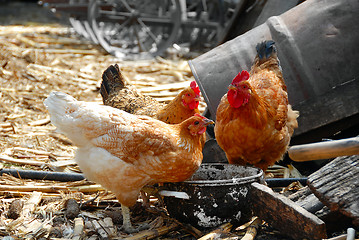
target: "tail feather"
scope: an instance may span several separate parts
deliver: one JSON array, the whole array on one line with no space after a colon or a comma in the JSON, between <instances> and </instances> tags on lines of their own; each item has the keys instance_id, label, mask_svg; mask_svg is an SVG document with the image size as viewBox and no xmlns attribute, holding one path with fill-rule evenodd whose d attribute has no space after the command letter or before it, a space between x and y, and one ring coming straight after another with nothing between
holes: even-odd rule
<instances>
[{"instance_id":1,"label":"tail feather","mask_svg":"<svg viewBox=\"0 0 359 240\"><path fill-rule=\"evenodd\" d=\"M74 123L74 117L68 113L73 113L78 109L77 105L78 101L72 97L64 93L60 92L51 92L49 96L44 100L44 104L50 114L50 119L53 125L55 125L58 131L64 134L68 137L73 141L73 138L69 135L77 135L77 138L83 134L78 134L78 129ZM85 139L80 139L81 142Z\"/></svg>"},{"instance_id":2,"label":"tail feather","mask_svg":"<svg viewBox=\"0 0 359 240\"><path fill-rule=\"evenodd\" d=\"M266 40L268 41L264 41L258 44L257 44L256 48L259 59L266 59L273 55L275 52L276 54L275 42L271 40Z\"/></svg>"},{"instance_id":3,"label":"tail feather","mask_svg":"<svg viewBox=\"0 0 359 240\"><path fill-rule=\"evenodd\" d=\"M66 135L76 145L80 146L88 142L88 137L92 134L90 129L95 129L94 133L101 130L101 118L106 118L106 114L105 109L101 110L101 106L95 103L87 103L79 101L72 97L64 93L58 92L51 92L49 97L44 100L44 104L50 114L50 119L52 124L56 126L58 131ZM84 133L86 128L86 137Z\"/></svg>"},{"instance_id":4,"label":"tail feather","mask_svg":"<svg viewBox=\"0 0 359 240\"><path fill-rule=\"evenodd\" d=\"M110 65L103 73L102 77L102 81L100 89L100 93L102 97L104 103L105 105L105 102L108 98L110 94L117 92L121 89L125 87L125 81L123 76L120 71L119 67L116 63L115 65Z\"/></svg>"},{"instance_id":5,"label":"tail feather","mask_svg":"<svg viewBox=\"0 0 359 240\"><path fill-rule=\"evenodd\" d=\"M69 111L69 106L72 105L77 102L77 100L71 96L61 92L51 92L49 96L44 100L44 104L47 108L51 116L62 117L64 117L67 111Z\"/></svg>"}]
</instances>

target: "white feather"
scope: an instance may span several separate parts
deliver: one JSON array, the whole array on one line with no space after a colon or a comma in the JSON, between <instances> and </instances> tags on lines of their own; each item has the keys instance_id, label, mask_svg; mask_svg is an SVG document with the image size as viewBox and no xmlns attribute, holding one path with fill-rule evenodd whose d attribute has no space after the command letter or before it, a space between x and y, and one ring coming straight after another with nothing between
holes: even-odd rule
<instances>
[{"instance_id":1,"label":"white feather","mask_svg":"<svg viewBox=\"0 0 359 240\"><path fill-rule=\"evenodd\" d=\"M50 114L50 120L57 128L61 132L74 142L78 147L87 145L92 138L100 137L95 135L89 136L92 132L95 134L100 132L104 133L106 128L111 124L115 122L122 126L121 131L131 133L134 131L133 127L129 124L134 118L134 116L121 110L91 102L86 102L78 101L72 97L64 93L58 92L52 92L44 102Z\"/></svg>"}]
</instances>

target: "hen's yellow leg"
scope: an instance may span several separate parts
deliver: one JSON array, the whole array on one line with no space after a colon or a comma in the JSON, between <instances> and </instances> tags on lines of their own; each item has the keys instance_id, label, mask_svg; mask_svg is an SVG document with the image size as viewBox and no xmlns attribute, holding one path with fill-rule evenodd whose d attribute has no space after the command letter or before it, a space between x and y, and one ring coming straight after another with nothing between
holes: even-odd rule
<instances>
[{"instance_id":1,"label":"hen's yellow leg","mask_svg":"<svg viewBox=\"0 0 359 240\"><path fill-rule=\"evenodd\" d=\"M135 233L145 229L149 227L149 225L147 224L143 224L138 227L139 228L134 228L132 225L130 217L130 211L129 207L125 206L126 205L121 204L121 209L123 217L123 230L127 233Z\"/></svg>"},{"instance_id":2,"label":"hen's yellow leg","mask_svg":"<svg viewBox=\"0 0 359 240\"><path fill-rule=\"evenodd\" d=\"M129 207L125 206L126 205L121 204L121 209L123 217L123 228L125 232L130 233L136 232L136 229L133 228L130 217L130 211Z\"/></svg>"}]
</instances>

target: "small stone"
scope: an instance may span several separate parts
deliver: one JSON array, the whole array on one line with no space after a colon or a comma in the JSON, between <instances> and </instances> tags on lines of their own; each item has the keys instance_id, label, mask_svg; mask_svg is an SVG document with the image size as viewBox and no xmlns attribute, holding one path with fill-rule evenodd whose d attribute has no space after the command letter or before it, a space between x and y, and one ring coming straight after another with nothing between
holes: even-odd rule
<instances>
[{"instance_id":1,"label":"small stone","mask_svg":"<svg viewBox=\"0 0 359 240\"><path fill-rule=\"evenodd\" d=\"M8 213L8 218L13 219L17 219L21 214L23 206L23 201L20 199L15 199L10 205Z\"/></svg>"},{"instance_id":2,"label":"small stone","mask_svg":"<svg viewBox=\"0 0 359 240\"><path fill-rule=\"evenodd\" d=\"M66 203L66 207L65 216L70 219L74 219L75 218L79 215L80 209L80 207L76 200L72 199L68 199Z\"/></svg>"}]
</instances>

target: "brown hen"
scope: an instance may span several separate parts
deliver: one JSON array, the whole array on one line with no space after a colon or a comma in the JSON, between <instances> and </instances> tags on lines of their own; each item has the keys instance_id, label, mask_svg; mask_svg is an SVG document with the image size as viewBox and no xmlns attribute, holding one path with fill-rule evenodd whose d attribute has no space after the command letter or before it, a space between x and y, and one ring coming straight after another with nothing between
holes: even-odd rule
<instances>
[{"instance_id":1,"label":"brown hen","mask_svg":"<svg viewBox=\"0 0 359 240\"><path fill-rule=\"evenodd\" d=\"M286 151L293 133L294 129L298 127L297 118L299 114L297 111L293 111L289 104L286 87L277 55L275 46L273 41L266 41L257 45L257 55L249 75L247 71L243 71L234 78L227 93L222 98L218 107L216 117L215 133L216 139L221 148L225 151L229 163L245 165L250 164L265 170L279 160L281 160Z\"/></svg>"},{"instance_id":2,"label":"brown hen","mask_svg":"<svg viewBox=\"0 0 359 240\"><path fill-rule=\"evenodd\" d=\"M127 85L121 72L117 64L108 67L104 72L102 76L102 80L100 92L103 99L104 105L114 107L125 111L132 114L150 116L170 124L176 124L181 122L199 112L198 108L200 97L200 90L194 81L190 84L192 85L182 91L168 104L161 103L149 96L143 95L134 87L130 85Z\"/></svg>"}]
</instances>

